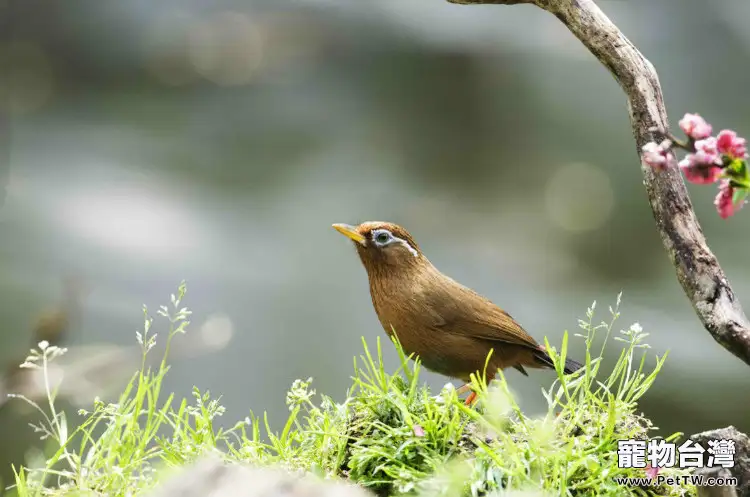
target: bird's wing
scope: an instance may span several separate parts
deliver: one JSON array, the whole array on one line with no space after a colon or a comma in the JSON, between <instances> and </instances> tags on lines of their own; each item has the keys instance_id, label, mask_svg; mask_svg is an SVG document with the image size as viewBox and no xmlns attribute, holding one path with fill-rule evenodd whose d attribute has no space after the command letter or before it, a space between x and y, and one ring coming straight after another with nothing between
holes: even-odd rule
<instances>
[{"instance_id":1,"label":"bird's wing","mask_svg":"<svg viewBox=\"0 0 750 497\"><path fill-rule=\"evenodd\" d=\"M447 288L443 291L431 292L428 298L428 306L433 328L440 331L458 334L486 340L502 342L538 349L539 345L509 314L490 301L471 290L457 283L451 288Z\"/></svg>"}]
</instances>

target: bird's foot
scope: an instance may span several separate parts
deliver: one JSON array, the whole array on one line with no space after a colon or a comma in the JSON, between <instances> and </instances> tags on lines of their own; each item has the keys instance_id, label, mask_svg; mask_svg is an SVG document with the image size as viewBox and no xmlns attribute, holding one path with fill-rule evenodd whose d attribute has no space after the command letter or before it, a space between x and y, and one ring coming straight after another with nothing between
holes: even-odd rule
<instances>
[{"instance_id":1,"label":"bird's foot","mask_svg":"<svg viewBox=\"0 0 750 497\"><path fill-rule=\"evenodd\" d=\"M475 391L471 391L471 386L467 383L457 389L456 391L458 395L462 395L465 393L469 392L469 394L465 400L465 405L472 405L476 401L477 395Z\"/></svg>"}]
</instances>

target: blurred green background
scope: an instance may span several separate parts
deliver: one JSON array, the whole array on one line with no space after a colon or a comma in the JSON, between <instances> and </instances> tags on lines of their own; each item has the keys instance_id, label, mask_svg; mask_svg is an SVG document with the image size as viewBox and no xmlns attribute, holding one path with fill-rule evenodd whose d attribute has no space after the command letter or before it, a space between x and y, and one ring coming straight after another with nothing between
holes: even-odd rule
<instances>
[{"instance_id":1,"label":"blurred green background","mask_svg":"<svg viewBox=\"0 0 750 497\"><path fill-rule=\"evenodd\" d=\"M506 308L535 336L559 343L563 330L573 330L594 299L603 319L621 289L624 293L622 328L637 320L650 333L651 353L671 352L665 370L641 406L662 430L690 433L731 424L750 431L750 369L715 343L696 319L658 238L644 191L623 94L607 72L554 17L532 7L462 7L435 0L219 0L127 0L4 0L0 64L3 116L0 227L0 359L10 367L25 357L38 316L67 298L61 280L75 274L85 286L64 344L70 348L67 393L85 407L94 396L118 391L137 364L135 331L143 326L142 303L154 311L185 278L190 289L186 303L194 312L191 329L174 361L167 388L187 397L194 384L223 397L226 424L265 408L277 427L286 416L285 390L295 378L313 376L317 389L343 400L362 335L372 342L383 333L371 307L365 274L350 244L330 228L330 223L391 220L409 228L435 266ZM658 68L673 123L685 112L699 112L718 128L730 127L750 135L748 100L750 46L748 1L723 0L720 5L695 0L601 1L600 5ZM747 248L750 211L723 222L713 209L714 187L689 187L703 229L741 299L750 295ZM0 409L0 464L7 483L9 462L20 463L37 436L25 425L35 417L12 401ZM550 372L534 372L527 379L513 371L507 374L524 407L531 414L544 409L540 388L553 380ZM447 379L428 373L424 379L438 389ZM388 346L387 358L396 367L396 352ZM575 340L572 355L580 355L582 344Z\"/></svg>"}]
</instances>

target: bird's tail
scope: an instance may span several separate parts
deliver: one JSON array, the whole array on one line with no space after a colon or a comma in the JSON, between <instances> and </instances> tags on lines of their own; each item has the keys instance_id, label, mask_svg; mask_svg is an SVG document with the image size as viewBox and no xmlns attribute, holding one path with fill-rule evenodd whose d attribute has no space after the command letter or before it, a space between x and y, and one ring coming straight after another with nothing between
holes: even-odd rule
<instances>
[{"instance_id":1,"label":"bird's tail","mask_svg":"<svg viewBox=\"0 0 750 497\"><path fill-rule=\"evenodd\" d=\"M570 374L575 372L582 368L583 364L572 359L566 358L564 369L564 374ZM548 353L542 348L540 348L537 354L535 354L536 359L550 368L554 367L553 363Z\"/></svg>"},{"instance_id":2,"label":"bird's tail","mask_svg":"<svg viewBox=\"0 0 750 497\"><path fill-rule=\"evenodd\" d=\"M572 359L566 359L565 363L564 372L566 374L571 374L577 371L583 367L583 364L579 362Z\"/></svg>"}]
</instances>

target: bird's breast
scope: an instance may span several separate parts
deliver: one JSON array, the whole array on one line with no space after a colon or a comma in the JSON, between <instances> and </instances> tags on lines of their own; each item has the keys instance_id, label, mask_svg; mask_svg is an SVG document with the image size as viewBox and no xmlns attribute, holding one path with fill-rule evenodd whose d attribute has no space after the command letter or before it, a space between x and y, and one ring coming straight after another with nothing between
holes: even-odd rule
<instances>
[{"instance_id":1,"label":"bird's breast","mask_svg":"<svg viewBox=\"0 0 750 497\"><path fill-rule=\"evenodd\" d=\"M405 328L412 329L419 326L419 322L414 317L424 310L425 303L420 291L412 282L394 278L379 278L370 282L370 291L374 308L379 319L386 332L390 333L392 328Z\"/></svg>"},{"instance_id":2,"label":"bird's breast","mask_svg":"<svg viewBox=\"0 0 750 497\"><path fill-rule=\"evenodd\" d=\"M425 366L429 369L453 376L450 357L444 357L455 344L448 343L455 337L433 327L433 313L429 306L423 289L416 285L414 281L381 280L376 282L371 282L371 295L375 311L384 330L391 338L395 334L405 353L418 355Z\"/></svg>"}]
</instances>

